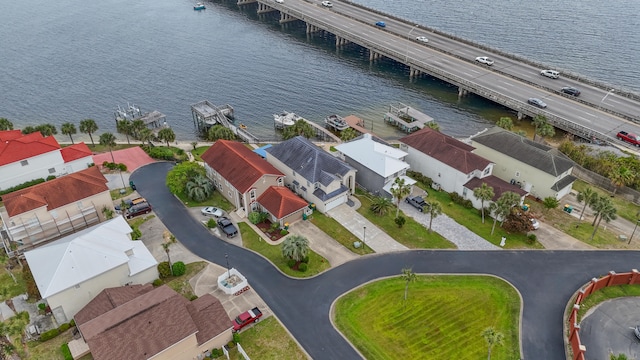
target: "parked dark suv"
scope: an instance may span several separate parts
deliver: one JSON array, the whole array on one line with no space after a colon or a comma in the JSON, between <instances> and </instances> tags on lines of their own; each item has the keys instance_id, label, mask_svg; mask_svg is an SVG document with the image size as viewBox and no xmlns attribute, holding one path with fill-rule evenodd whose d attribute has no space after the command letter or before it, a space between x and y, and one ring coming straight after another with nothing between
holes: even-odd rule
<instances>
[{"instance_id":1,"label":"parked dark suv","mask_svg":"<svg viewBox=\"0 0 640 360\"><path fill-rule=\"evenodd\" d=\"M579 96L581 92L576 88L572 87L562 87L560 91L567 94L574 96Z\"/></svg>"},{"instance_id":2,"label":"parked dark suv","mask_svg":"<svg viewBox=\"0 0 640 360\"><path fill-rule=\"evenodd\" d=\"M127 219L130 219L138 215L150 213L152 210L152 208L150 204L146 202L145 202L134 205L125 211L125 215Z\"/></svg>"}]
</instances>

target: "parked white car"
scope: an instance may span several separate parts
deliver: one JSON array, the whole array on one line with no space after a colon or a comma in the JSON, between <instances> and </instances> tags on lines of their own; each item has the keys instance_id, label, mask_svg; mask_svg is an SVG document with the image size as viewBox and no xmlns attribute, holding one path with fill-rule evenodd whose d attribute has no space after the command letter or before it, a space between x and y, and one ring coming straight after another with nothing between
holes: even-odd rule
<instances>
[{"instance_id":1,"label":"parked white car","mask_svg":"<svg viewBox=\"0 0 640 360\"><path fill-rule=\"evenodd\" d=\"M536 220L538 219L532 218L531 217L531 221L533 229L535 230L539 229L540 225L538 221Z\"/></svg>"},{"instance_id":2,"label":"parked white car","mask_svg":"<svg viewBox=\"0 0 640 360\"><path fill-rule=\"evenodd\" d=\"M542 70L541 73L542 76L545 76L554 79L558 79L560 74L559 73L558 71L552 70Z\"/></svg>"},{"instance_id":3,"label":"parked white car","mask_svg":"<svg viewBox=\"0 0 640 360\"><path fill-rule=\"evenodd\" d=\"M223 216L223 211L220 209L215 207L209 206L210 207L206 207L201 210L202 215L207 216L213 216L217 218Z\"/></svg>"},{"instance_id":4,"label":"parked white car","mask_svg":"<svg viewBox=\"0 0 640 360\"><path fill-rule=\"evenodd\" d=\"M494 61L488 57L484 56L480 56L482 57L477 57L476 56L475 61L490 66L494 64Z\"/></svg>"}]
</instances>

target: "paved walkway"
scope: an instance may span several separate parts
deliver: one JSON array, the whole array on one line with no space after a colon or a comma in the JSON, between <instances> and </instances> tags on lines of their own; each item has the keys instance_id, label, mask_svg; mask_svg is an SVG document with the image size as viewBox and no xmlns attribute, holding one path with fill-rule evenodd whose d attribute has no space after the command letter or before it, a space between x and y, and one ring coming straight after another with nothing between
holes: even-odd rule
<instances>
[{"instance_id":1,"label":"paved walkway","mask_svg":"<svg viewBox=\"0 0 640 360\"><path fill-rule=\"evenodd\" d=\"M326 259L333 268L353 259L360 257L329 236L309 221L298 221L290 226L290 233L306 237L309 241L309 245L312 250Z\"/></svg>"}]
</instances>

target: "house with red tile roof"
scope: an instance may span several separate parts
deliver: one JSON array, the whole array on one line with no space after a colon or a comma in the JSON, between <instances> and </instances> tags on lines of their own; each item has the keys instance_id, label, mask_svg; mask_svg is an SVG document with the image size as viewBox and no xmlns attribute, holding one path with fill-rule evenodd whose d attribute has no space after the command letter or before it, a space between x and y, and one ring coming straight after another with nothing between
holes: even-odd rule
<instances>
[{"instance_id":1,"label":"house with red tile roof","mask_svg":"<svg viewBox=\"0 0 640 360\"><path fill-rule=\"evenodd\" d=\"M82 142L62 149L56 139L52 136L45 137L39 132L23 135L20 130L0 131L0 190L7 189L38 178L46 178L52 175L56 177L85 169L93 163L91 150Z\"/></svg>"},{"instance_id":2,"label":"house with red tile roof","mask_svg":"<svg viewBox=\"0 0 640 360\"><path fill-rule=\"evenodd\" d=\"M82 229L105 220L105 215L102 211L103 208L114 210L113 203L107 185L107 180L97 167L93 166L81 171L76 172L36 185L9 193L1 196L4 207L0 209L0 215L3 225L11 240L23 246L35 245L40 242L58 237L64 234Z\"/></svg>"},{"instance_id":3,"label":"house with red tile roof","mask_svg":"<svg viewBox=\"0 0 640 360\"><path fill-rule=\"evenodd\" d=\"M457 193L466 199L470 199L476 208L481 208L481 203L473 194L473 190L484 182L493 187L497 197L507 191L513 192L523 197L528 194L518 186L499 179L491 174L495 164L485 158L473 153L474 147L438 131L429 128L425 128L399 139L401 143L400 149L408 153L405 161L410 164L411 170L421 173L432 179L435 187L439 187L444 191Z\"/></svg>"},{"instance_id":4,"label":"house with red tile roof","mask_svg":"<svg viewBox=\"0 0 640 360\"><path fill-rule=\"evenodd\" d=\"M257 201L260 206L262 211L269 214L271 223L279 223L282 228L287 224L291 224L303 218L303 214L309 215L313 212L309 207L307 201L294 194L290 189L280 186L271 186L263 194L259 196Z\"/></svg>"},{"instance_id":5,"label":"house with red tile roof","mask_svg":"<svg viewBox=\"0 0 640 360\"><path fill-rule=\"evenodd\" d=\"M72 350L82 348L76 342L86 342L85 353L73 353L75 359L90 352L94 360L126 359L131 360L183 360L200 359L207 352L215 348L220 348L232 340L232 331L231 320L219 300L210 294L206 294L192 301L188 301L185 297L165 285L155 288L147 284L104 289L74 317L82 338L68 344Z\"/></svg>"},{"instance_id":6,"label":"house with red tile roof","mask_svg":"<svg viewBox=\"0 0 640 360\"><path fill-rule=\"evenodd\" d=\"M243 217L250 212L260 210L257 200L270 186L284 186L284 174L258 155L241 143L227 140L217 140L202 156L207 175L213 182L217 190L239 210L239 214Z\"/></svg>"}]
</instances>

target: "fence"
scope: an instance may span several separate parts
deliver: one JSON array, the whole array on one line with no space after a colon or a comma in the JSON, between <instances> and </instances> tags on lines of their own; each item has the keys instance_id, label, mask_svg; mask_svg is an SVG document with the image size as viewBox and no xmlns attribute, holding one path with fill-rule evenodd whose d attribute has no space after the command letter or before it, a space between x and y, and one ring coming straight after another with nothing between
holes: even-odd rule
<instances>
[{"instance_id":1,"label":"fence","mask_svg":"<svg viewBox=\"0 0 640 360\"><path fill-rule=\"evenodd\" d=\"M576 164L572 170L572 174L581 180L601 188L607 191L613 192L615 188L612 184L611 180L601 175L586 169L581 166ZM634 189L627 187L620 187L615 193L625 198L626 200L631 201L637 205L640 205L640 192Z\"/></svg>"}]
</instances>

